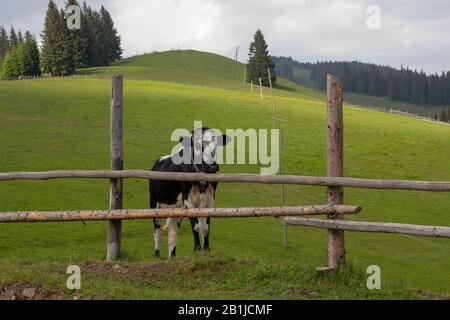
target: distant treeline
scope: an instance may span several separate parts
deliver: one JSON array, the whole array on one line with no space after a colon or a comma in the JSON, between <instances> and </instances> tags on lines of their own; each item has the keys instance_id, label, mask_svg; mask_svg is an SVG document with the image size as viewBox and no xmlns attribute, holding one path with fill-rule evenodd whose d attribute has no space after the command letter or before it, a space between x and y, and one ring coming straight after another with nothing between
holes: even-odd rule
<instances>
[{"instance_id":1,"label":"distant treeline","mask_svg":"<svg viewBox=\"0 0 450 320\"><path fill-rule=\"evenodd\" d=\"M429 104L434 105L450 105L450 72L439 74L426 75L423 71L420 72L406 68L397 69L390 67L364 63L357 61L345 62L319 62L312 64L298 62L289 58L278 57L274 60L277 66L277 71L280 75L292 80L292 67L296 66L301 68L310 70L310 79L318 83L321 90L326 89L326 73L332 73L339 77L342 81L346 92L355 92L377 96L386 96L395 101L400 101L423 105ZM281 70L278 69L280 65Z\"/></svg>"},{"instance_id":2,"label":"distant treeline","mask_svg":"<svg viewBox=\"0 0 450 320\"><path fill-rule=\"evenodd\" d=\"M297 67L303 69L311 70L313 66L313 64L308 62L309 63L303 63L296 60L290 57L278 56L280 57L272 57L272 60L276 67L276 72L284 78L292 81L294 79L293 68L293 67Z\"/></svg>"},{"instance_id":3,"label":"distant treeline","mask_svg":"<svg viewBox=\"0 0 450 320\"><path fill-rule=\"evenodd\" d=\"M12 26L8 35L4 28L0 26L0 70L3 78L12 78L22 76L38 76L42 73L57 75L70 75L80 68L103 66L120 59L122 55L121 40L108 11L102 6L99 11L93 9L84 2L81 11L81 30L70 30L66 23L65 10L59 9L54 2L50 0L48 6L42 35L42 47L40 52L35 38L27 31L24 37L19 30L18 34ZM66 7L72 5L80 6L76 0L66 0Z\"/></svg>"},{"instance_id":4,"label":"distant treeline","mask_svg":"<svg viewBox=\"0 0 450 320\"><path fill-rule=\"evenodd\" d=\"M81 68L99 66L105 66L121 58L122 53L121 44L121 40L115 27L112 19L108 11L102 5L100 11L94 10L84 2L81 14L81 30L69 30L66 25L65 16L64 11L58 9L54 2L50 0L45 20L44 29L42 36L42 68L44 73L51 73L57 75L71 74L77 69ZM68 0L65 6L74 5L79 6L77 0Z\"/></svg>"}]
</instances>

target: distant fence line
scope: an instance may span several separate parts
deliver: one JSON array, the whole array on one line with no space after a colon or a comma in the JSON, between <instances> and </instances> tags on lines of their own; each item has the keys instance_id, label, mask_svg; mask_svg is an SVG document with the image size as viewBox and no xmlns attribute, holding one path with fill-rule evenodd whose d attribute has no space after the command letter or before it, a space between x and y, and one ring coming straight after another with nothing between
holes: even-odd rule
<instances>
[{"instance_id":1,"label":"distant fence line","mask_svg":"<svg viewBox=\"0 0 450 320\"><path fill-rule=\"evenodd\" d=\"M419 114L414 114L406 111L402 111L399 109L395 110L397 109L382 107L370 107L355 105L352 104L351 107L370 110L387 113L401 115L406 117L407 118L412 118L421 120L437 124L446 126L450 126L450 119L446 122L439 119L441 118L432 118L431 115L427 117L418 115Z\"/></svg>"}]
</instances>

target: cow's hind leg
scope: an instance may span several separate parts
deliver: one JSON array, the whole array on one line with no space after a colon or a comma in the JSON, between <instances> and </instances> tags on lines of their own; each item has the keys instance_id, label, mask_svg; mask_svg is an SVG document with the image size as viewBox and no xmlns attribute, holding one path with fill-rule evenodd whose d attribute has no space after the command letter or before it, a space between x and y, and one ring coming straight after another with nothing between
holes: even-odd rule
<instances>
[{"instance_id":1,"label":"cow's hind leg","mask_svg":"<svg viewBox=\"0 0 450 320\"><path fill-rule=\"evenodd\" d=\"M201 246L199 228L199 219L197 218L191 218L190 220L191 224L191 228L193 233L194 239L194 252L200 251L201 250Z\"/></svg>"},{"instance_id":2,"label":"cow's hind leg","mask_svg":"<svg viewBox=\"0 0 450 320\"><path fill-rule=\"evenodd\" d=\"M160 220L155 218L154 220L153 218L154 228L154 235L155 247L155 251L154 256L158 258L160 258L160 248L162 239L163 231L161 227Z\"/></svg>"},{"instance_id":3,"label":"cow's hind leg","mask_svg":"<svg viewBox=\"0 0 450 320\"><path fill-rule=\"evenodd\" d=\"M168 231L169 252L169 258L172 258L176 256L176 252L177 238L180 225L181 221L181 219L169 218L167 223Z\"/></svg>"},{"instance_id":4,"label":"cow's hind leg","mask_svg":"<svg viewBox=\"0 0 450 320\"><path fill-rule=\"evenodd\" d=\"M210 251L209 242L210 223L210 217L208 217L206 221L206 234L204 236L203 246L203 250L208 252Z\"/></svg>"}]
</instances>

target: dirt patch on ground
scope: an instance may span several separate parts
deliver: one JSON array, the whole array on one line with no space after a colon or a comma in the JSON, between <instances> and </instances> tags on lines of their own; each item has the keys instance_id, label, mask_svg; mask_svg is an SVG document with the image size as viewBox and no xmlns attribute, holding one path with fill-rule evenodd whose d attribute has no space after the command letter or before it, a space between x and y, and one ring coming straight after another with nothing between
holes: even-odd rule
<instances>
[{"instance_id":1,"label":"dirt patch on ground","mask_svg":"<svg viewBox=\"0 0 450 320\"><path fill-rule=\"evenodd\" d=\"M127 280L143 282L148 284L158 282L171 281L172 278L181 276L192 277L205 277L205 274L222 274L227 272L231 272L237 268L254 265L256 263L252 258L238 259L231 259L211 257L205 257L204 259L188 260L178 259L147 263L137 262L128 262L120 261L111 263L98 261L86 261L80 265L82 274L96 276L113 280ZM78 290L74 292L70 292L66 290L49 288L41 284L29 282L7 282L5 283L0 283L0 300L60 300L64 299L75 300L94 299L96 300L105 298L102 293L98 293L92 296L87 294L82 290Z\"/></svg>"},{"instance_id":2,"label":"dirt patch on ground","mask_svg":"<svg viewBox=\"0 0 450 320\"><path fill-rule=\"evenodd\" d=\"M87 261L82 268L82 272L93 273L105 273L114 275L122 278L131 279L144 280L156 276L163 276L172 273L179 273L187 270L178 264L164 263L165 262L155 263L125 263L123 262L111 263L91 261Z\"/></svg>"},{"instance_id":3,"label":"dirt patch on ground","mask_svg":"<svg viewBox=\"0 0 450 320\"><path fill-rule=\"evenodd\" d=\"M321 294L315 291L301 288L290 288L286 290L289 294L301 296L310 299L317 299L321 297Z\"/></svg>"},{"instance_id":4,"label":"dirt patch on ground","mask_svg":"<svg viewBox=\"0 0 450 320\"><path fill-rule=\"evenodd\" d=\"M425 291L419 289L416 289L412 290L412 292L419 297L423 299L434 300L450 300L450 296L446 295L437 294Z\"/></svg>"},{"instance_id":5,"label":"dirt patch on ground","mask_svg":"<svg viewBox=\"0 0 450 320\"><path fill-rule=\"evenodd\" d=\"M12 283L10 284L0 285L0 300L59 300L64 298L63 292L59 290L52 290L50 291L42 289L41 285L20 283Z\"/></svg>"},{"instance_id":6,"label":"dirt patch on ground","mask_svg":"<svg viewBox=\"0 0 450 320\"><path fill-rule=\"evenodd\" d=\"M112 263L92 261L86 261L82 267L82 272L93 273L100 273L113 275L125 279L132 279L144 281L150 279L167 279L174 275L192 275L196 273L208 273L223 272L239 265L252 265L255 263L252 259L234 260L212 258L193 261L186 261L182 260L157 262L151 263L138 263L116 262Z\"/></svg>"}]
</instances>

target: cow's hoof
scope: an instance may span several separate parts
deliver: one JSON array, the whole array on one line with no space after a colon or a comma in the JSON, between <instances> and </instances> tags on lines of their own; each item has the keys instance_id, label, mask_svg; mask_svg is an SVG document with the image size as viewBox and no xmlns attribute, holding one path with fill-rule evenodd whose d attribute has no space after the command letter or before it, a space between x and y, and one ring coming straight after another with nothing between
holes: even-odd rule
<instances>
[{"instance_id":1,"label":"cow's hoof","mask_svg":"<svg viewBox=\"0 0 450 320\"><path fill-rule=\"evenodd\" d=\"M203 252L207 253L211 253L209 252L211 251L209 247L207 247L203 249Z\"/></svg>"},{"instance_id":2,"label":"cow's hoof","mask_svg":"<svg viewBox=\"0 0 450 320\"><path fill-rule=\"evenodd\" d=\"M160 250L155 250L154 257L156 258L160 258Z\"/></svg>"},{"instance_id":3,"label":"cow's hoof","mask_svg":"<svg viewBox=\"0 0 450 320\"><path fill-rule=\"evenodd\" d=\"M176 248L175 248L171 251L170 256L170 258L175 258L176 256Z\"/></svg>"}]
</instances>

